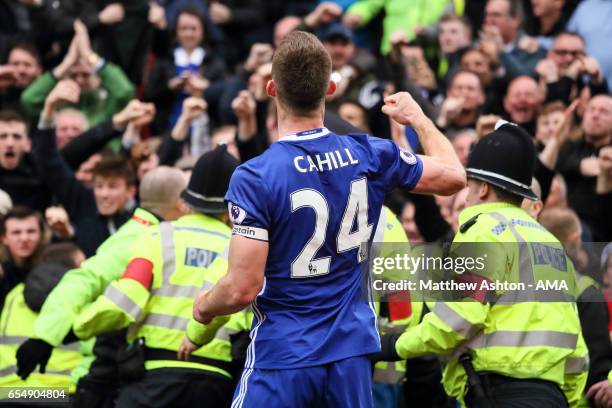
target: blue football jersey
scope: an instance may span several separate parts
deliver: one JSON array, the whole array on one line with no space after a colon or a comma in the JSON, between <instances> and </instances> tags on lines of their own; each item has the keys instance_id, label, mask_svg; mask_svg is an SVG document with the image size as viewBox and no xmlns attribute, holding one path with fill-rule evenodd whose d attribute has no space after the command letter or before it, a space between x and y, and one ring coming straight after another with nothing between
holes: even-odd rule
<instances>
[{"instance_id":1,"label":"blue football jersey","mask_svg":"<svg viewBox=\"0 0 612 408\"><path fill-rule=\"evenodd\" d=\"M397 187L414 188L422 173L422 162L417 156L399 149L392 141L358 134L343 136L333 134L324 128L289 135L281 139L261 155L243 164L234 172L226 198L231 219L234 223L233 234L270 242L266 266L264 286L252 305L255 317L251 334L252 341L247 354L246 368L283 369L320 365L347 358L380 351L380 342L376 326L376 313L363 290L367 277L368 250L378 221L385 194Z\"/></svg>"}]
</instances>

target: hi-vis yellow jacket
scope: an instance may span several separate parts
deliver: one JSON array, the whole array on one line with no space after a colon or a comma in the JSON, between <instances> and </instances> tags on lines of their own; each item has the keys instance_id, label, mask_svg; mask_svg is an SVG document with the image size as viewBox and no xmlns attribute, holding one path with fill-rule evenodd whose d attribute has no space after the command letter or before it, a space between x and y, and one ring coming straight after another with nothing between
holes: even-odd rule
<instances>
[{"instance_id":1,"label":"hi-vis yellow jacket","mask_svg":"<svg viewBox=\"0 0 612 408\"><path fill-rule=\"evenodd\" d=\"M46 367L45 374L40 374L37 369L25 381L17 376L16 352L20 344L32 336L34 329L34 323L38 315L27 306L23 293L25 287L23 283L13 288L6 298L4 307L0 314L0 389L4 387L59 387L67 389L71 392L75 392L75 386L70 377L71 370L75 368L81 361L82 357L77 343L55 347Z\"/></svg>"},{"instance_id":2,"label":"hi-vis yellow jacket","mask_svg":"<svg viewBox=\"0 0 612 408\"><path fill-rule=\"evenodd\" d=\"M146 347L177 351L189 325L192 339L202 334L192 316L193 302L200 290L211 288L227 270L227 254L231 229L220 220L203 214L186 215L173 222L164 222L149 229L136 244L134 254L122 278L112 283L101 297L82 311L75 321L73 328L76 335L81 338L88 338L104 332L131 326L128 332L128 339L144 338ZM192 354L225 363L231 362L231 350L230 335L243 330L249 330L252 318L244 311L233 315L215 334L213 340ZM165 367L177 367L196 368L215 372L228 377L232 375L220 365L166 360L148 360L145 365L147 370Z\"/></svg>"},{"instance_id":3,"label":"hi-vis yellow jacket","mask_svg":"<svg viewBox=\"0 0 612 408\"><path fill-rule=\"evenodd\" d=\"M485 243L489 258L480 276L473 274L472 278L481 281L525 282L534 288L541 280L566 282L568 289L537 292L537 301L529 290L497 290L476 294L477 300L449 302L437 302L419 325L406 331L396 342L396 351L401 358L409 358L429 353L446 354L448 359L443 374L443 384L448 394L462 401L467 390L465 372L458 360L459 354L470 352L476 372L492 372L516 378L547 380L559 384L571 406L575 406L579 401L586 383L588 364L588 352L582 336L575 300L576 286L573 266L556 238L518 207L504 203L487 203L466 208L460 215L460 230L453 241L452 252L469 247L469 243Z\"/></svg>"},{"instance_id":4,"label":"hi-vis yellow jacket","mask_svg":"<svg viewBox=\"0 0 612 408\"><path fill-rule=\"evenodd\" d=\"M420 321L423 309L423 302L417 301L410 301L410 294L405 291L396 293L397 297L386 298L390 314L389 318L378 317L378 329L381 334L400 333L410 327L416 326ZM374 245L381 243L381 251L372 254L373 256L388 257L393 257L396 250L406 249L410 251L408 239L402 225L393 212L388 207L383 207L379 219L377 229L374 234ZM406 361L388 362L381 361L375 364L373 375L374 383L395 384L399 383L404 379L406 372ZM401 276L381 276L387 278L391 281L401 279ZM377 304L377 311L381 305Z\"/></svg>"}]
</instances>

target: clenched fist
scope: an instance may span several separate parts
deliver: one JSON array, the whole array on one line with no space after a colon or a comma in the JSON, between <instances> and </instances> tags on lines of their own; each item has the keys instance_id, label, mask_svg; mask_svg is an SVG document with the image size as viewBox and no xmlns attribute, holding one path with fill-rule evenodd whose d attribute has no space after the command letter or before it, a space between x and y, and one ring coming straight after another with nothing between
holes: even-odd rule
<instances>
[{"instance_id":1,"label":"clenched fist","mask_svg":"<svg viewBox=\"0 0 612 408\"><path fill-rule=\"evenodd\" d=\"M66 211L63 207L48 207L45 212L45 218L47 223L55 234L57 236L62 239L71 239L74 235L74 230L70 222L69 217Z\"/></svg>"},{"instance_id":2,"label":"clenched fist","mask_svg":"<svg viewBox=\"0 0 612 408\"><path fill-rule=\"evenodd\" d=\"M404 125L412 125L427 118L420 107L408 92L400 92L389 96L384 99L384 105L382 108L382 112L390 117L397 122Z\"/></svg>"}]
</instances>

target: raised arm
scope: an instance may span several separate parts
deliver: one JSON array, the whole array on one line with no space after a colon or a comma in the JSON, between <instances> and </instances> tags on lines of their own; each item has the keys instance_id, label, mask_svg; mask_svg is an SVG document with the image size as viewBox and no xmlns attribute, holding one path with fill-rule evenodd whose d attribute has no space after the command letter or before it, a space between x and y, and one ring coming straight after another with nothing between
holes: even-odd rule
<instances>
[{"instance_id":1,"label":"raised arm","mask_svg":"<svg viewBox=\"0 0 612 408\"><path fill-rule=\"evenodd\" d=\"M466 173L457 156L450 141L440 132L429 118L425 115L420 107L407 92L400 92L385 98L385 104L381 110L401 125L409 125L413 127L418 135L419 141L424 150L425 154L420 156L423 163L423 169L422 176L412 192L430 194L451 195L464 188L466 184Z\"/></svg>"}]
</instances>

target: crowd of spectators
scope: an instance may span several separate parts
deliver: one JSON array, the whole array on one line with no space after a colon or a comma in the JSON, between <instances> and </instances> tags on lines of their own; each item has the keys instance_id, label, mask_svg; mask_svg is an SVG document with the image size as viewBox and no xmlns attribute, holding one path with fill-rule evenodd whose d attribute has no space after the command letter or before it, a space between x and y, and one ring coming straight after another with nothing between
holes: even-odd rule
<instances>
[{"instance_id":1,"label":"crowd of spectators","mask_svg":"<svg viewBox=\"0 0 612 408\"><path fill-rule=\"evenodd\" d=\"M145 173L160 165L175 166L188 173L199 156L222 142L243 162L259 154L278 139L275 109L266 92L275 45L292 29L314 32L330 52L337 91L327 99L325 125L337 133L364 132L393 140L403 148L420 152L414 131L390 122L380 109L385 94L407 89L451 141L465 166L471 146L501 118L519 124L532 134L539 153L535 181L542 200L530 212L536 219L542 208L548 224L570 248L578 269L606 287L612 283L612 251L600 251L612 238L612 95L612 54L607 43L612 36L612 0L343 0L324 2L313 0L133 0L129 1L39 0L0 0L0 197L2 253L0 276L0 310L4 296L42 260L41 255L50 243L73 242L81 251L68 246L76 261L94 254L98 246L127 220L138 203L137 186ZM457 216L464 206L465 191L450 197L416 196L399 190L389 197L386 204L397 214L413 244L446 239L458 228Z\"/></svg>"}]
</instances>

